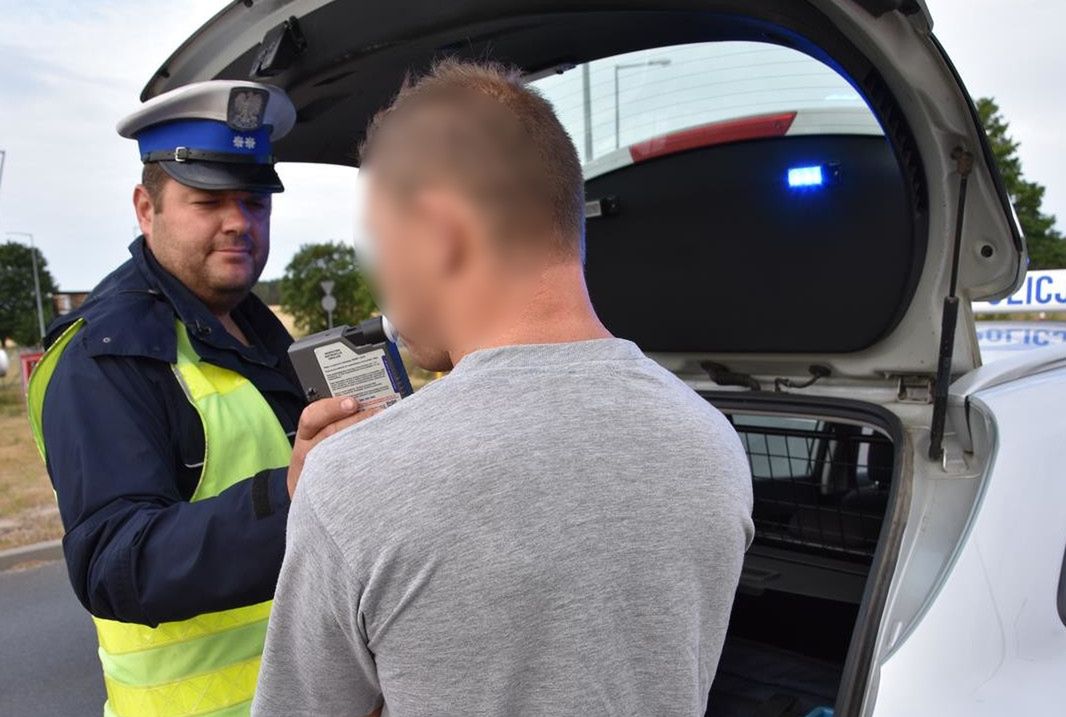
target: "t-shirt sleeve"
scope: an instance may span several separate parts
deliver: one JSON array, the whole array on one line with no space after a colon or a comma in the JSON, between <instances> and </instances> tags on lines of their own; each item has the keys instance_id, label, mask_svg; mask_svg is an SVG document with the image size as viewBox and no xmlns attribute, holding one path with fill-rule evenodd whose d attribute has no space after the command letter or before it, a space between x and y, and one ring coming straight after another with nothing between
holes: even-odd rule
<instances>
[{"instance_id":1,"label":"t-shirt sleeve","mask_svg":"<svg viewBox=\"0 0 1066 717\"><path fill-rule=\"evenodd\" d=\"M340 549L319 520L311 495L305 490L313 464L309 462L289 513L286 550L270 619L257 690L252 712L257 717L292 715L361 717L369 714L381 704L382 698L373 655L368 646L358 610L363 586L352 577Z\"/></svg>"}]
</instances>

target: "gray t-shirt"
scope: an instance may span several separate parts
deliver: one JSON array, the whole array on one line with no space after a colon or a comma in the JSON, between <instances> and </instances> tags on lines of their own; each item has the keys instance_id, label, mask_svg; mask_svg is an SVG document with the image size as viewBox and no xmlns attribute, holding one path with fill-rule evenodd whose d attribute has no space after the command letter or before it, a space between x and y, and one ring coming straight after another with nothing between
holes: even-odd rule
<instances>
[{"instance_id":1,"label":"gray t-shirt","mask_svg":"<svg viewBox=\"0 0 1066 717\"><path fill-rule=\"evenodd\" d=\"M363 716L382 704L391 717L434 715L702 715L718 661L745 550L752 536L750 472L740 440L723 415L628 341L608 339L563 344L515 346L479 351L465 357L452 373L386 411L325 441L309 455L288 520L287 550L277 590L253 713L260 716Z\"/></svg>"}]
</instances>

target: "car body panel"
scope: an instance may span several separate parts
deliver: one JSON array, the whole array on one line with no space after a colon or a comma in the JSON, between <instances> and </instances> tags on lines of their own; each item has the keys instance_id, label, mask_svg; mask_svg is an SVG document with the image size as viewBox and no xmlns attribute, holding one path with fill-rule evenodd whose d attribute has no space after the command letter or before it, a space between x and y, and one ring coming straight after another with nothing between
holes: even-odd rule
<instances>
[{"instance_id":1,"label":"car body panel","mask_svg":"<svg viewBox=\"0 0 1066 717\"><path fill-rule=\"evenodd\" d=\"M1017 355L979 368L958 379L951 387L948 400L957 405L982 391L1066 367L1066 345L1056 342L1050 345L1028 351L1021 352Z\"/></svg>"},{"instance_id":2,"label":"car body panel","mask_svg":"<svg viewBox=\"0 0 1066 717\"><path fill-rule=\"evenodd\" d=\"M1021 352L1026 352L1051 346L1066 344L1066 322L1037 320L1033 321L977 321L976 328L982 361L986 364L1006 358L1017 356Z\"/></svg>"},{"instance_id":3,"label":"car body panel","mask_svg":"<svg viewBox=\"0 0 1066 717\"><path fill-rule=\"evenodd\" d=\"M914 591L919 610L905 609L907 584L920 571L902 560L882 626L882 645L875 676L877 696L873 716L915 714L960 715L1057 714L1066 700L1066 628L1059 613L1058 596L1066 536L1062 505L1066 505L1066 481L1048 479L1061 474L1062 406L1066 400L1066 349L1054 348L1028 353L1029 370L992 365L956 388L967 393L976 454L990 452L988 463L978 475L943 476L937 479L977 493L961 536L932 589ZM922 522L911 519L910 523L921 547Z\"/></svg>"}]
</instances>

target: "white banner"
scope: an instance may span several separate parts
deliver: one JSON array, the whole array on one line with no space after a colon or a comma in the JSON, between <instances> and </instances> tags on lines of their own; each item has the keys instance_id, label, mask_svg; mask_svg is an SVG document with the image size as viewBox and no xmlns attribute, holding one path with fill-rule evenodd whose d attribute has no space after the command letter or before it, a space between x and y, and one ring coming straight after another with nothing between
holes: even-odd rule
<instances>
[{"instance_id":1,"label":"white banner","mask_svg":"<svg viewBox=\"0 0 1066 717\"><path fill-rule=\"evenodd\" d=\"M1025 281L1017 292L1006 299L994 302L972 302L973 312L977 314L994 314L1032 312L1066 312L1066 269L1028 272Z\"/></svg>"}]
</instances>

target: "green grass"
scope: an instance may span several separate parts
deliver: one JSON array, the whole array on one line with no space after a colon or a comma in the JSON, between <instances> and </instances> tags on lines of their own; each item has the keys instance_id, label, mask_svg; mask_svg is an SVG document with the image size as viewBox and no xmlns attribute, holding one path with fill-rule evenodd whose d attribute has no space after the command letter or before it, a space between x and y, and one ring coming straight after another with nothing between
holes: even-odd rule
<instances>
[{"instance_id":1,"label":"green grass","mask_svg":"<svg viewBox=\"0 0 1066 717\"><path fill-rule=\"evenodd\" d=\"M22 389L17 350L9 350L11 365L7 376L0 380L0 550L61 537L63 532L51 485L33 439L27 416L25 398Z\"/></svg>"}]
</instances>

